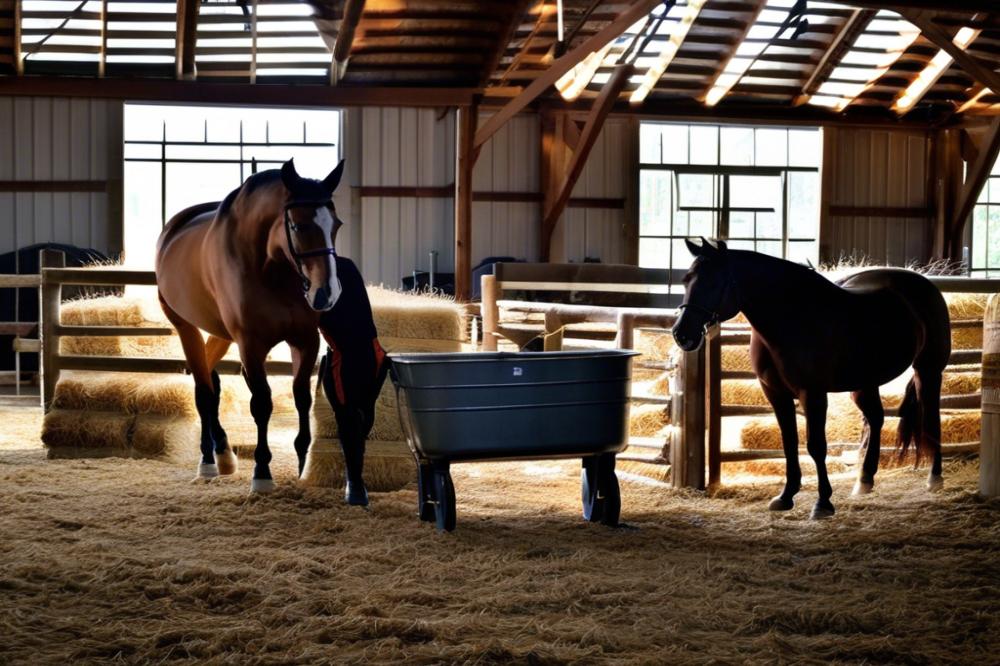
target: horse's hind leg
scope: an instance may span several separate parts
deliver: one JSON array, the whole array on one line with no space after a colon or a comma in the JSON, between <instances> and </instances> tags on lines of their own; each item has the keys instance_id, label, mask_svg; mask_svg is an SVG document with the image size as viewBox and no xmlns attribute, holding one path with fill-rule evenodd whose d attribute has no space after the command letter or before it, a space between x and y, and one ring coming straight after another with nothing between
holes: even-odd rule
<instances>
[{"instance_id":1,"label":"horse's hind leg","mask_svg":"<svg viewBox=\"0 0 1000 666\"><path fill-rule=\"evenodd\" d=\"M881 431L884 423L884 410L879 393L878 388L856 391L851 394L854 401L863 414L865 429L860 449L865 452L861 472L852 492L853 495L863 495L871 492L874 485L874 478L878 468L880 457Z\"/></svg>"},{"instance_id":2,"label":"horse's hind leg","mask_svg":"<svg viewBox=\"0 0 1000 666\"><path fill-rule=\"evenodd\" d=\"M215 443L211 427L218 419L219 402L214 389L212 375L206 360L206 348L200 330L176 314L161 297L160 302L165 315L178 332L187 363L195 382L195 401L201 424L200 448L202 454L197 477L205 479L217 477L220 473L214 455Z\"/></svg>"},{"instance_id":3,"label":"horse's hind leg","mask_svg":"<svg viewBox=\"0 0 1000 666\"><path fill-rule=\"evenodd\" d=\"M929 450L933 455L932 464L927 483L929 490L934 491L940 490L944 484L942 471L941 434L940 402L942 379L942 372L938 370L924 370L915 367L915 373L917 392L921 407L923 423L921 441L918 442L918 453L925 453Z\"/></svg>"},{"instance_id":4,"label":"horse's hind leg","mask_svg":"<svg viewBox=\"0 0 1000 666\"><path fill-rule=\"evenodd\" d=\"M311 382L312 371L315 365L318 354L319 344L318 336L314 335L308 339L295 344L289 343L292 354L293 376L293 396L299 419L299 430L294 442L294 446L298 459L298 471L301 478L311 441L310 412L312 406L313 396Z\"/></svg>"},{"instance_id":5,"label":"horse's hind leg","mask_svg":"<svg viewBox=\"0 0 1000 666\"><path fill-rule=\"evenodd\" d=\"M761 387L772 406L779 425L786 462L786 483L782 492L770 502L769 509L773 511L786 511L794 508L794 497L801 488L801 470L799 460L799 443L796 414L793 394L782 385L778 386L762 378Z\"/></svg>"},{"instance_id":6,"label":"horse's hind leg","mask_svg":"<svg viewBox=\"0 0 1000 666\"><path fill-rule=\"evenodd\" d=\"M830 517L834 515L834 507L831 501L832 493L832 487L829 480L826 467L827 444L825 430L828 402L826 393L821 391L803 391L800 398L805 409L807 424L807 449L815 464L818 481L819 498L812 512L811 517L817 519Z\"/></svg>"},{"instance_id":7,"label":"horse's hind leg","mask_svg":"<svg viewBox=\"0 0 1000 666\"><path fill-rule=\"evenodd\" d=\"M257 443L254 453L255 463L250 492L271 492L275 486L269 467L272 457L267 440L269 420L273 411L272 397L265 370L264 363L268 350L259 348L251 342L239 341L244 377L251 392L250 410L257 427Z\"/></svg>"},{"instance_id":8,"label":"horse's hind leg","mask_svg":"<svg viewBox=\"0 0 1000 666\"><path fill-rule=\"evenodd\" d=\"M221 399L221 380L214 368L227 352L232 343L232 341L210 335L206 344L206 364L211 371L213 387L216 401L215 418L211 425L212 433L215 444L215 459L220 475L230 475L236 473L238 466L238 461L228 442L228 437L220 422L218 415L218 403Z\"/></svg>"}]
</instances>

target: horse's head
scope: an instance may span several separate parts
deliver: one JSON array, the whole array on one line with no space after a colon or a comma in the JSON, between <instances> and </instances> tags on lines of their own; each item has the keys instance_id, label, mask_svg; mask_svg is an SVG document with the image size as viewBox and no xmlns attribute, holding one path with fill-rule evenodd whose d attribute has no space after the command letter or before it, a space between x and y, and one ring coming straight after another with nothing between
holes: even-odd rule
<instances>
[{"instance_id":1,"label":"horse's head","mask_svg":"<svg viewBox=\"0 0 1000 666\"><path fill-rule=\"evenodd\" d=\"M316 311L327 311L335 305L341 293L341 286L336 273L335 242L337 232L343 223L337 216L333 202L333 193L340 181L344 165L343 161L322 181L299 177L290 159L281 167L281 179L287 191L283 215L285 250L291 263L296 267L303 281L303 289L309 305Z\"/></svg>"},{"instance_id":2,"label":"horse's head","mask_svg":"<svg viewBox=\"0 0 1000 666\"><path fill-rule=\"evenodd\" d=\"M685 351L693 351L699 348L709 326L734 317L739 311L730 256L725 243L721 241L710 242L702 237L700 245L686 239L686 245L696 258L684 279L686 290L680 316L672 329L673 336L679 347Z\"/></svg>"}]
</instances>

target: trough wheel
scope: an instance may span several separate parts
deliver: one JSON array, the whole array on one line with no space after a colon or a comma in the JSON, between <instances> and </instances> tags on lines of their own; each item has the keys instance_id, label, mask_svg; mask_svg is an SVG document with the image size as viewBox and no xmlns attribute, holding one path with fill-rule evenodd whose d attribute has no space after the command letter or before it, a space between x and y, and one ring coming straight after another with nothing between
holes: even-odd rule
<instances>
[{"instance_id":1,"label":"trough wheel","mask_svg":"<svg viewBox=\"0 0 1000 666\"><path fill-rule=\"evenodd\" d=\"M436 522L435 507L435 487L433 469L431 465L424 463L418 463L418 514L421 521L428 522Z\"/></svg>"},{"instance_id":2,"label":"trough wheel","mask_svg":"<svg viewBox=\"0 0 1000 666\"><path fill-rule=\"evenodd\" d=\"M583 458L582 487L583 516L585 520L611 526L619 526L621 504L619 483L614 470L615 464L615 453L587 457Z\"/></svg>"},{"instance_id":3,"label":"trough wheel","mask_svg":"<svg viewBox=\"0 0 1000 666\"><path fill-rule=\"evenodd\" d=\"M434 503L436 524L438 529L444 531L454 531L456 524L456 514L454 485L449 471L448 464L435 465L433 473L435 504Z\"/></svg>"}]
</instances>

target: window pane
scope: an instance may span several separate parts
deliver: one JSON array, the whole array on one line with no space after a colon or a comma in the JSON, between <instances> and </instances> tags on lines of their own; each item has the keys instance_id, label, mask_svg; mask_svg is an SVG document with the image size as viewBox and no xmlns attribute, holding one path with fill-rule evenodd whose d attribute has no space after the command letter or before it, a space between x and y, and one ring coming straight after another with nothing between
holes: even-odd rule
<instances>
[{"instance_id":1,"label":"window pane","mask_svg":"<svg viewBox=\"0 0 1000 666\"><path fill-rule=\"evenodd\" d=\"M728 241L727 246L732 249L745 250L755 250L755 245L754 241L747 241L735 240L733 241Z\"/></svg>"},{"instance_id":2,"label":"window pane","mask_svg":"<svg viewBox=\"0 0 1000 666\"><path fill-rule=\"evenodd\" d=\"M756 233L758 238L767 239L782 239L782 225L781 216L776 213L757 213L757 226Z\"/></svg>"},{"instance_id":3,"label":"window pane","mask_svg":"<svg viewBox=\"0 0 1000 666\"><path fill-rule=\"evenodd\" d=\"M789 143L789 165L796 167L819 167L821 163L822 135L820 130L790 130L788 139Z\"/></svg>"},{"instance_id":4,"label":"window pane","mask_svg":"<svg viewBox=\"0 0 1000 666\"><path fill-rule=\"evenodd\" d=\"M663 149L662 161L667 164L688 164L688 126L684 125L661 125L663 145Z\"/></svg>"},{"instance_id":5,"label":"window pane","mask_svg":"<svg viewBox=\"0 0 1000 666\"><path fill-rule=\"evenodd\" d=\"M750 128L744 128L722 127L721 132L721 163L725 165L744 166L749 166L753 164L754 154L754 130Z\"/></svg>"},{"instance_id":6,"label":"window pane","mask_svg":"<svg viewBox=\"0 0 1000 666\"><path fill-rule=\"evenodd\" d=\"M679 192L679 208L708 208L716 206L715 187L716 177L708 174L679 174L678 178Z\"/></svg>"},{"instance_id":7,"label":"window pane","mask_svg":"<svg viewBox=\"0 0 1000 666\"><path fill-rule=\"evenodd\" d=\"M753 238L754 234L754 213L742 212L733 212L730 214L729 227L729 238Z\"/></svg>"},{"instance_id":8,"label":"window pane","mask_svg":"<svg viewBox=\"0 0 1000 666\"><path fill-rule=\"evenodd\" d=\"M1000 178L990 178L988 182L988 196L987 201L990 203L996 204L1000 203Z\"/></svg>"},{"instance_id":9,"label":"window pane","mask_svg":"<svg viewBox=\"0 0 1000 666\"><path fill-rule=\"evenodd\" d=\"M185 208L198 203L220 201L231 191L242 184L239 165L233 164L211 164L171 163L166 166L167 172L166 187L167 191L166 212L168 218Z\"/></svg>"},{"instance_id":10,"label":"window pane","mask_svg":"<svg viewBox=\"0 0 1000 666\"><path fill-rule=\"evenodd\" d=\"M972 268L984 268L986 264L987 236L988 207L981 205L975 207L973 218L972 263Z\"/></svg>"},{"instance_id":11,"label":"window pane","mask_svg":"<svg viewBox=\"0 0 1000 666\"><path fill-rule=\"evenodd\" d=\"M989 206L988 211L988 250L987 265L991 268L1000 267L1000 207Z\"/></svg>"},{"instance_id":12,"label":"window pane","mask_svg":"<svg viewBox=\"0 0 1000 666\"><path fill-rule=\"evenodd\" d=\"M788 139L787 130L781 129L757 129L755 143L755 166L787 166L788 156Z\"/></svg>"},{"instance_id":13,"label":"window pane","mask_svg":"<svg viewBox=\"0 0 1000 666\"><path fill-rule=\"evenodd\" d=\"M652 123L642 123L640 126L640 162L648 164L657 164L661 163L661 157L660 126Z\"/></svg>"},{"instance_id":14,"label":"window pane","mask_svg":"<svg viewBox=\"0 0 1000 666\"><path fill-rule=\"evenodd\" d=\"M782 185L781 178L777 176L731 176L729 180L730 186L730 206L734 208L750 208L768 210L781 210Z\"/></svg>"},{"instance_id":15,"label":"window pane","mask_svg":"<svg viewBox=\"0 0 1000 666\"><path fill-rule=\"evenodd\" d=\"M718 152L719 128L712 126L691 126L690 144L691 164L717 165L719 158Z\"/></svg>"},{"instance_id":16,"label":"window pane","mask_svg":"<svg viewBox=\"0 0 1000 666\"><path fill-rule=\"evenodd\" d=\"M789 172L788 177L788 194L789 198L788 219L788 232L790 238L815 238L818 234L819 208L819 192L820 182L818 173L800 172Z\"/></svg>"},{"instance_id":17,"label":"window pane","mask_svg":"<svg viewBox=\"0 0 1000 666\"><path fill-rule=\"evenodd\" d=\"M686 211L675 211L673 215L673 235L678 236L690 236L689 225L689 213Z\"/></svg>"},{"instance_id":18,"label":"window pane","mask_svg":"<svg viewBox=\"0 0 1000 666\"><path fill-rule=\"evenodd\" d=\"M670 215L672 211L671 193L672 189L672 179L671 172L654 170L641 170L640 175L640 235L657 235L666 236L670 234Z\"/></svg>"},{"instance_id":19,"label":"window pane","mask_svg":"<svg viewBox=\"0 0 1000 666\"><path fill-rule=\"evenodd\" d=\"M782 245L781 241L761 241L756 244L756 251L776 257L782 257Z\"/></svg>"},{"instance_id":20,"label":"window pane","mask_svg":"<svg viewBox=\"0 0 1000 666\"><path fill-rule=\"evenodd\" d=\"M690 213L690 236L697 236L712 237L716 236L715 213L707 211L694 211Z\"/></svg>"},{"instance_id":21,"label":"window pane","mask_svg":"<svg viewBox=\"0 0 1000 666\"><path fill-rule=\"evenodd\" d=\"M815 264L818 260L818 243L815 241L801 242L792 241L788 243L787 252L787 259L794 262L801 263L810 263Z\"/></svg>"},{"instance_id":22,"label":"window pane","mask_svg":"<svg viewBox=\"0 0 1000 666\"><path fill-rule=\"evenodd\" d=\"M653 268L670 268L670 240L664 239L657 239L641 238L639 245L639 264L642 267Z\"/></svg>"},{"instance_id":23,"label":"window pane","mask_svg":"<svg viewBox=\"0 0 1000 666\"><path fill-rule=\"evenodd\" d=\"M163 224L161 205L161 167L160 163L133 162L126 165L123 176L124 251L126 265L139 268L151 268L154 262L156 242Z\"/></svg>"}]
</instances>

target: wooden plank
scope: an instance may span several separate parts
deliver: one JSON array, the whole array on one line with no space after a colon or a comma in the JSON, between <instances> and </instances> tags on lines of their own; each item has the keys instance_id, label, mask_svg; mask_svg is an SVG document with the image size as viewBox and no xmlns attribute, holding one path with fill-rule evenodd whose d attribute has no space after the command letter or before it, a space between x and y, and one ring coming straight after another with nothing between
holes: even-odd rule
<instances>
[{"instance_id":1,"label":"wooden plank","mask_svg":"<svg viewBox=\"0 0 1000 666\"><path fill-rule=\"evenodd\" d=\"M192 79L195 75L195 56L200 0L177 0L177 31L175 51L175 77L179 80Z\"/></svg>"},{"instance_id":2,"label":"wooden plank","mask_svg":"<svg viewBox=\"0 0 1000 666\"><path fill-rule=\"evenodd\" d=\"M51 407L55 387L60 375L59 338L56 328L59 324L62 288L59 282L44 282L45 271L60 270L65 264L65 257L63 253L51 250L43 250L40 254L40 264L42 268L43 282L39 292L39 338L41 349L39 362L41 382L41 404L46 413Z\"/></svg>"},{"instance_id":3,"label":"wooden plank","mask_svg":"<svg viewBox=\"0 0 1000 666\"><path fill-rule=\"evenodd\" d=\"M42 272L42 282L43 288L47 285L58 284L65 285L108 286L141 285L153 286L157 284L154 271L147 271L119 268L45 268Z\"/></svg>"},{"instance_id":4,"label":"wooden plank","mask_svg":"<svg viewBox=\"0 0 1000 666\"><path fill-rule=\"evenodd\" d=\"M343 17L340 23L332 52L333 56L330 79L332 85L336 85L344 76L354 41L356 31L365 7L365 0L346 0L343 10Z\"/></svg>"},{"instance_id":5,"label":"wooden plank","mask_svg":"<svg viewBox=\"0 0 1000 666\"><path fill-rule=\"evenodd\" d=\"M793 106L797 107L807 103L812 96L829 77L857 39L866 29L874 18L877 12L873 10L855 9L836 35L830 46L824 53L804 85L800 94L793 102Z\"/></svg>"},{"instance_id":6,"label":"wooden plank","mask_svg":"<svg viewBox=\"0 0 1000 666\"><path fill-rule=\"evenodd\" d=\"M175 332L172 327L113 326L59 325L55 326L55 333L60 336L99 337L124 337L135 336L139 337L152 336L173 336Z\"/></svg>"},{"instance_id":7,"label":"wooden plank","mask_svg":"<svg viewBox=\"0 0 1000 666\"><path fill-rule=\"evenodd\" d=\"M68 356L59 356L59 365L62 370L105 372L115 372L169 374L184 374L187 370L187 362L183 359L161 358L145 358L90 356ZM288 361L267 361L264 366L269 375L291 376L292 372L292 363ZM239 375L242 371L242 364L239 360L223 359L215 368L220 374Z\"/></svg>"},{"instance_id":8,"label":"wooden plank","mask_svg":"<svg viewBox=\"0 0 1000 666\"><path fill-rule=\"evenodd\" d=\"M977 81L995 91L1000 90L1000 74L991 69L954 42L951 36L934 22L931 14L924 12L904 10L902 16L918 27L924 36L938 47L948 53L958 65Z\"/></svg>"},{"instance_id":9,"label":"wooden plank","mask_svg":"<svg viewBox=\"0 0 1000 666\"><path fill-rule=\"evenodd\" d=\"M0 274L0 288L28 288L41 286L41 279L40 275L30 274Z\"/></svg>"},{"instance_id":10,"label":"wooden plank","mask_svg":"<svg viewBox=\"0 0 1000 666\"><path fill-rule=\"evenodd\" d=\"M89 180L9 180L0 182L0 192L35 193L68 192L106 192L109 184L105 181Z\"/></svg>"},{"instance_id":11,"label":"wooden plank","mask_svg":"<svg viewBox=\"0 0 1000 666\"><path fill-rule=\"evenodd\" d=\"M511 118L536 99L565 74L591 53L599 50L623 33L637 21L644 17L658 4L660 0L638 0L607 26L562 57L555 60L545 73L537 78L521 93L485 122L476 133L474 145L477 149L490 138Z\"/></svg>"},{"instance_id":12,"label":"wooden plank","mask_svg":"<svg viewBox=\"0 0 1000 666\"><path fill-rule=\"evenodd\" d=\"M981 433L979 493L987 497L1000 496L1000 297L994 295L989 300L984 317L984 341L982 375Z\"/></svg>"},{"instance_id":13,"label":"wooden plank","mask_svg":"<svg viewBox=\"0 0 1000 666\"><path fill-rule=\"evenodd\" d=\"M828 208L830 216L853 217L872 217L895 218L929 218L933 216L933 211L926 207L857 206L849 206L830 204Z\"/></svg>"},{"instance_id":14,"label":"wooden plank","mask_svg":"<svg viewBox=\"0 0 1000 666\"><path fill-rule=\"evenodd\" d=\"M705 371L705 354L703 345L699 350L683 354L680 369L684 391L679 400L681 421L681 429L677 440L678 446L671 446L671 483L676 488L695 488L701 490L705 489Z\"/></svg>"},{"instance_id":15,"label":"wooden plank","mask_svg":"<svg viewBox=\"0 0 1000 666\"><path fill-rule=\"evenodd\" d=\"M458 302L468 301L471 295L472 207L472 173L476 158L476 152L474 142L478 113L477 106L458 108L456 121L455 214L455 297Z\"/></svg>"},{"instance_id":16,"label":"wooden plank","mask_svg":"<svg viewBox=\"0 0 1000 666\"><path fill-rule=\"evenodd\" d=\"M550 204L546 206L540 231L540 256L545 260L551 259L552 234L567 204L605 121L619 95L635 69L632 64L617 66L594 103L579 138L579 143L570 160L564 178Z\"/></svg>"},{"instance_id":17,"label":"wooden plank","mask_svg":"<svg viewBox=\"0 0 1000 666\"><path fill-rule=\"evenodd\" d=\"M706 410L707 432L708 470L708 487L714 487L721 483L721 464L722 416L721 405L722 371L721 352L722 348L720 330L717 325L712 327L706 339Z\"/></svg>"},{"instance_id":18,"label":"wooden plank","mask_svg":"<svg viewBox=\"0 0 1000 666\"><path fill-rule=\"evenodd\" d=\"M88 79L73 77L30 76L21 78L0 76L0 95L33 97L38 96L99 98L204 103L319 107L344 106L448 107L470 105L478 89L473 88L397 87L333 87L317 84L286 85L282 84L255 85L232 83L213 83L201 81L180 81L145 79Z\"/></svg>"}]
</instances>

